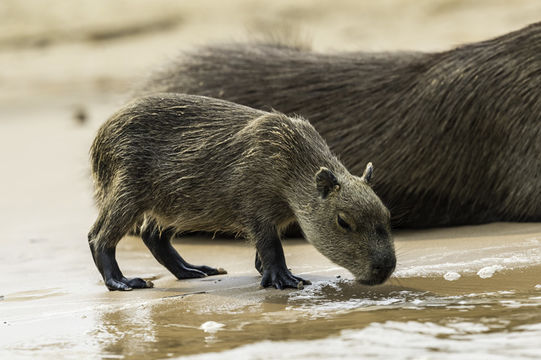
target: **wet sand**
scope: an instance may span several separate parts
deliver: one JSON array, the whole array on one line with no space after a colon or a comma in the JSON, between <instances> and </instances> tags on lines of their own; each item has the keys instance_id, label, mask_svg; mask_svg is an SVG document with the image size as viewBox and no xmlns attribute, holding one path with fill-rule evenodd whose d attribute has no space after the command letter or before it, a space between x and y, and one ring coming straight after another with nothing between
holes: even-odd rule
<instances>
[{"instance_id":1,"label":"wet sand","mask_svg":"<svg viewBox=\"0 0 541 360\"><path fill-rule=\"evenodd\" d=\"M177 357L183 355L205 353L198 358L283 358L284 352L301 359L356 358L363 356L403 358L415 357L454 358L529 358L541 355L538 339L541 334L541 250L541 224L493 224L484 226L397 233L396 240L400 262L396 273L386 285L371 287L357 285L348 273L330 262L302 239L290 239L285 242L286 259L293 272L311 280L314 284L302 290L259 289L260 278L253 266L254 249L250 245L238 240L191 237L178 240L175 245L187 259L193 262L225 267L230 274L200 279L178 281L154 260L138 238L132 237L123 240L119 247L119 262L127 276L142 276L154 281L156 288L129 292L107 292L94 268L84 245L65 249L50 249L47 240L30 242L25 248L41 256L21 262L23 254L13 253L1 259L8 267L3 279L24 279L24 284L3 284L2 317L2 337L1 358L55 358L59 356L76 359L88 357L136 359Z\"/></svg>"},{"instance_id":2,"label":"wet sand","mask_svg":"<svg viewBox=\"0 0 541 360\"><path fill-rule=\"evenodd\" d=\"M356 284L349 273L328 261L301 238L284 241L287 262L292 271L314 282L302 290L259 289L260 278L253 265L254 249L242 240L187 236L174 244L189 262L225 267L229 274L202 279L178 281L156 262L138 238L128 237L119 244L119 263L125 274L153 279L156 288L123 293L106 291L87 248L86 234L95 217L88 163L88 149L98 126L124 101L130 88L148 68L181 50L202 43L247 38L283 27L287 33L309 39L316 50L343 49L385 50L390 49L442 50L465 41L475 41L516 29L538 19L541 8L538 1L420 1L416 7L406 0L391 0L382 2L322 1L316 6L310 1L253 3L244 0L187 2L161 0L149 10L143 1L86 2L84 6L53 0L43 9L34 1L23 2L7 0L0 5L0 129L0 163L2 167L0 214L2 227L0 263L0 359L162 358L279 359L385 358L400 359L529 359L541 357L541 223L504 223L395 233L399 266L387 285L368 287Z\"/></svg>"}]
</instances>

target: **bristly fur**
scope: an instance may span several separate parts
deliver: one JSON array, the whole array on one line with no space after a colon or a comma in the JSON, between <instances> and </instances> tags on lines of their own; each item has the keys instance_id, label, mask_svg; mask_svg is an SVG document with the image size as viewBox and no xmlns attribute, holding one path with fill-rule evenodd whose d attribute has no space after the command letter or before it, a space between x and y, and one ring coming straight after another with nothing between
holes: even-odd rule
<instances>
[{"instance_id":1,"label":"bristly fur","mask_svg":"<svg viewBox=\"0 0 541 360\"><path fill-rule=\"evenodd\" d=\"M287 226L292 220L293 214L284 211L283 206L290 208L282 187L295 181L313 182L311 178L294 178L294 174L303 174L304 168L311 177L322 163L330 163L334 170L344 171L323 140L307 121L277 113L267 113L227 102L195 96L180 96L176 94L160 94L156 97L141 98L119 111L100 128L91 149L92 168L95 184L97 205L101 207L116 200L111 196L131 197L139 206L138 216L154 214L162 226L175 226L179 231L238 232L244 226L231 210L224 211L223 204L238 206L260 206L250 201L258 197L242 193L264 193L281 194L280 202L271 204L279 209L264 209L282 218L277 223Z\"/></svg>"},{"instance_id":2,"label":"bristly fur","mask_svg":"<svg viewBox=\"0 0 541 360\"><path fill-rule=\"evenodd\" d=\"M469 44L447 51L435 53L408 52L370 53L363 52L322 54L291 47L256 43L207 46L185 54L161 71L156 72L138 93L167 92L181 92L221 98L260 109L274 108L287 114L294 113L307 117L348 169L360 177L367 159L372 160L378 172L373 187L391 209L397 226L422 227L483 223L494 221L541 221L541 215L541 40L541 22L488 41Z\"/></svg>"},{"instance_id":3,"label":"bristly fur","mask_svg":"<svg viewBox=\"0 0 541 360\"><path fill-rule=\"evenodd\" d=\"M124 278L114 258L114 250L119 240L137 223L143 223L143 239L155 256L179 278L201 274L181 258L167 243L176 231L193 231L241 233L255 243L262 266L263 285L268 286L271 276L276 286L296 286L298 279L287 271L279 239L280 232L293 221L298 221L308 241L333 261L347 268L360 279L369 283L381 283L393 272L396 260L390 229L389 212L369 186L367 179L351 175L332 153L323 139L308 121L298 117L288 117L278 112L268 113L226 101L199 96L170 93L163 93L136 99L121 109L102 125L91 148L91 162L99 215L89 234L89 242L96 263L108 287L114 290L125 290L134 286L148 287L146 282ZM336 223L337 215L343 217L355 231L345 232ZM323 168L327 176L316 181L316 176ZM208 273L216 274L218 270L205 267ZM335 179L333 185L324 179Z\"/></svg>"}]
</instances>

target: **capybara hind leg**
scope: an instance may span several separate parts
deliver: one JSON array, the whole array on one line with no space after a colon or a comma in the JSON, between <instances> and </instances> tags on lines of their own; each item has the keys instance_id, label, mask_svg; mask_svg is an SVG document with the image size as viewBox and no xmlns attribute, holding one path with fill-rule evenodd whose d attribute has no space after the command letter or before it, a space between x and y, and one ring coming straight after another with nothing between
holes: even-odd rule
<instances>
[{"instance_id":1,"label":"capybara hind leg","mask_svg":"<svg viewBox=\"0 0 541 360\"><path fill-rule=\"evenodd\" d=\"M140 278L128 278L124 277L120 269L116 260L116 246L122 237L127 231L130 225L129 219L118 218L112 219L105 217L102 213L117 214L122 214L122 212L108 211L110 212L103 211L89 233L88 238L91 251L94 261L103 278L106 287L110 290L115 290L128 291L137 288L149 288L153 286L152 282L146 281ZM124 227L119 224L126 224Z\"/></svg>"},{"instance_id":2,"label":"capybara hind leg","mask_svg":"<svg viewBox=\"0 0 541 360\"><path fill-rule=\"evenodd\" d=\"M144 242L156 259L174 275L177 279L198 278L213 275L223 274L227 273L224 269L211 267L203 265L193 265L186 262L174 248L171 244L171 239L175 232L170 228L160 231L153 221L143 229L141 234Z\"/></svg>"},{"instance_id":3,"label":"capybara hind leg","mask_svg":"<svg viewBox=\"0 0 541 360\"><path fill-rule=\"evenodd\" d=\"M105 284L108 289L112 291L115 290L128 291L137 288L149 288L153 287L152 282L144 280L140 278L128 278L124 277L118 266L115 256L116 251L115 247L112 247L100 249L95 247L93 243L90 243L90 247L93 255L94 260L98 269L102 275Z\"/></svg>"}]
</instances>

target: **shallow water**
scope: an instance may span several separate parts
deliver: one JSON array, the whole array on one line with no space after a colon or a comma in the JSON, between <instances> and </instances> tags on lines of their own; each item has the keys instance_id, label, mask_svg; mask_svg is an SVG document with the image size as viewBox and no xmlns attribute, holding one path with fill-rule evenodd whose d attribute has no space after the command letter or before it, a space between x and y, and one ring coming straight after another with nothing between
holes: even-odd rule
<instances>
[{"instance_id":1,"label":"shallow water","mask_svg":"<svg viewBox=\"0 0 541 360\"><path fill-rule=\"evenodd\" d=\"M541 260L539 254L541 224L493 224L485 226L398 233L396 241L400 260L396 273L386 285L372 287L356 284L346 271L329 262L304 241L292 239L285 242L287 262L294 272L313 281L313 285L297 290L258 289L259 276L253 268L253 248L239 240L191 237L177 241L175 245L188 259L226 267L230 274L202 279L177 281L151 258L139 239L131 237L120 242L119 262L127 275L141 275L154 281L156 288L122 293L106 291L85 248L58 252L59 261L49 258L34 266L35 272L27 275L28 284L11 284L10 291L2 292L0 358L56 358L61 354L67 358L97 357L134 359L176 357L190 355L200 359L225 358L280 359L287 353L291 358L312 359L374 357L460 359L465 357L482 359L537 358L541 355L539 343L541 336ZM48 246L46 241L31 243L45 252ZM25 279L20 273L11 275L11 279ZM65 272L70 261L76 271ZM445 280L453 273L458 280Z\"/></svg>"}]
</instances>

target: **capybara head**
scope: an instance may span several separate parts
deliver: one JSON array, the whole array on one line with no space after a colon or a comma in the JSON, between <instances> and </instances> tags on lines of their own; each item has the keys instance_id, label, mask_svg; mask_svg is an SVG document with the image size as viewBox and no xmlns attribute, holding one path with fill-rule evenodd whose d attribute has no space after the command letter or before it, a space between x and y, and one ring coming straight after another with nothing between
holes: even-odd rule
<instances>
[{"instance_id":1,"label":"capybara head","mask_svg":"<svg viewBox=\"0 0 541 360\"><path fill-rule=\"evenodd\" d=\"M387 280L394 270L396 263L393 241L390 228L390 213L369 185L372 176L373 168L370 162L361 178L347 173L336 174L327 168L321 168L315 175L313 186L317 195L310 207L310 216L301 216L299 222L308 241L314 245L321 253L337 264L346 268L353 274L360 283L370 285L380 284Z\"/></svg>"}]
</instances>

